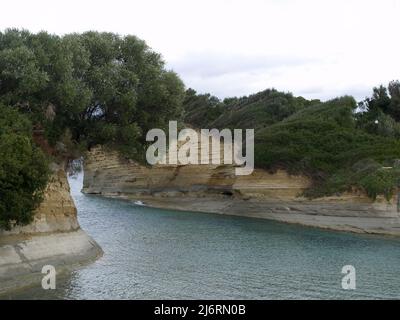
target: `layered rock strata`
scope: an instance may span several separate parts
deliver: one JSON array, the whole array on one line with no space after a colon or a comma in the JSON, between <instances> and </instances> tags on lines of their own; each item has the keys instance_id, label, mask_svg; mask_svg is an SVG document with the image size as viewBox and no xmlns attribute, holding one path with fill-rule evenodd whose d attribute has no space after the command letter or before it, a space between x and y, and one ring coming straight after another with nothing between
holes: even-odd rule
<instances>
[{"instance_id":1,"label":"layered rock strata","mask_svg":"<svg viewBox=\"0 0 400 320\"><path fill-rule=\"evenodd\" d=\"M101 256L102 251L98 244L80 228L77 217L77 211L69 192L69 186L64 169L55 169L46 188L43 201L36 211L32 223L26 226L15 226L9 231L0 230L0 295L10 290L32 285L40 286L43 275L41 272L44 265L51 265L55 267L57 274L72 270L92 261Z\"/></svg>"},{"instance_id":2,"label":"layered rock strata","mask_svg":"<svg viewBox=\"0 0 400 320\"><path fill-rule=\"evenodd\" d=\"M400 220L397 205L397 194L389 203L382 196L373 201L361 192L356 192L310 200L301 196L303 190L309 186L310 180L303 176L291 176L282 170L272 173L259 169L247 176L235 176L233 165L166 165L144 166L125 159L117 153L97 146L90 151L85 162L84 192L94 194L142 201L148 205L161 208L207 212L262 218L332 229L359 232L400 235Z\"/></svg>"}]
</instances>

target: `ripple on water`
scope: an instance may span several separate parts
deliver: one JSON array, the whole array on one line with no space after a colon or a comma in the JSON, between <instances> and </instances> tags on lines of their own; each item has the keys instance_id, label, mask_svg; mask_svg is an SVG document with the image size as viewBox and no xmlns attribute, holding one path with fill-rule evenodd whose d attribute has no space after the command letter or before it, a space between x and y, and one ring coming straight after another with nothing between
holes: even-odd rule
<instances>
[{"instance_id":1,"label":"ripple on water","mask_svg":"<svg viewBox=\"0 0 400 320\"><path fill-rule=\"evenodd\" d=\"M103 248L104 256L95 263L58 280L57 290L48 292L36 287L11 296L13 298L124 299L203 299L365 299L400 298L400 241L393 238L332 232L263 220L198 213L153 209L130 202L81 194L82 175L75 179L70 179L72 194L78 210L80 224ZM347 264L355 265L357 277L357 290L341 290L341 267Z\"/></svg>"}]
</instances>

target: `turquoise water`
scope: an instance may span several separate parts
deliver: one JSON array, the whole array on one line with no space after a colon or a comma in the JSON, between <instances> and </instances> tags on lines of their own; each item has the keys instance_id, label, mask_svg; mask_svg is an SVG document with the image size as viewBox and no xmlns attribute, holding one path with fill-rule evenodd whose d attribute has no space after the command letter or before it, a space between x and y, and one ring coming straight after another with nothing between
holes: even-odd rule
<instances>
[{"instance_id":1,"label":"turquoise water","mask_svg":"<svg viewBox=\"0 0 400 320\"><path fill-rule=\"evenodd\" d=\"M400 298L400 243L399 239L326 231L264 220L207 214L154 209L136 205L130 202L80 194L81 178L70 179L73 197L78 209L80 225L100 244L105 253L103 257L93 264L57 280L57 290L45 291L39 288L32 288L16 294L10 298L105 299L344 299L366 299ZM343 290L341 286L341 267L351 264L356 268L356 290Z\"/></svg>"}]
</instances>

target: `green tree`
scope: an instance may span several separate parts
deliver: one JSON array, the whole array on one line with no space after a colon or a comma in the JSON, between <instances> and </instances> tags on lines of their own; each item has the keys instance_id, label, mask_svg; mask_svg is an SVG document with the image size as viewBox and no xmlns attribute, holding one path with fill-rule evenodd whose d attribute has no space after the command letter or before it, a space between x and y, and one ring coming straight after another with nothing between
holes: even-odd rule
<instances>
[{"instance_id":1,"label":"green tree","mask_svg":"<svg viewBox=\"0 0 400 320\"><path fill-rule=\"evenodd\" d=\"M47 160L43 153L33 142L31 136L31 126L29 120L11 108L0 105L0 228L10 229L12 223L21 224L25 224L30 222L32 218L34 209L37 207L42 199L42 192L46 185L49 172Z\"/></svg>"},{"instance_id":2,"label":"green tree","mask_svg":"<svg viewBox=\"0 0 400 320\"><path fill-rule=\"evenodd\" d=\"M29 116L33 122L45 128L48 139L54 145L68 128L75 145L84 145L89 148L97 144L107 144L122 150L131 157L140 156L146 143L145 135L149 128L166 126L168 120L176 120L182 116L182 102L184 94L184 87L182 82L174 72L166 70L161 56L150 49L145 42L134 36L123 37L112 33L87 32L82 34L72 34L61 37L44 33L32 34L27 31L8 30L0 34L0 101L7 105L14 106ZM55 117L49 122L44 115L49 106L53 106Z\"/></svg>"},{"instance_id":3,"label":"green tree","mask_svg":"<svg viewBox=\"0 0 400 320\"><path fill-rule=\"evenodd\" d=\"M392 81L389 83L388 90L389 92L391 97L391 101L389 107L388 107L390 115L398 122L400 122L400 81Z\"/></svg>"},{"instance_id":4,"label":"green tree","mask_svg":"<svg viewBox=\"0 0 400 320\"><path fill-rule=\"evenodd\" d=\"M166 69L161 56L149 48L145 42L134 36L124 37L111 33L88 32L81 34L71 34L60 37L43 32L33 34L25 30L10 29L0 33L0 105L0 142L0 227L10 227L12 221L23 224L29 222L39 202L48 177L46 157L32 140L32 122L36 131L43 131L57 158L73 158L81 151L98 144L106 145L120 150L126 157L142 159L146 145L145 136L150 128L167 126L169 120L179 120L182 116L182 102L184 95L184 84L174 72Z\"/></svg>"}]
</instances>

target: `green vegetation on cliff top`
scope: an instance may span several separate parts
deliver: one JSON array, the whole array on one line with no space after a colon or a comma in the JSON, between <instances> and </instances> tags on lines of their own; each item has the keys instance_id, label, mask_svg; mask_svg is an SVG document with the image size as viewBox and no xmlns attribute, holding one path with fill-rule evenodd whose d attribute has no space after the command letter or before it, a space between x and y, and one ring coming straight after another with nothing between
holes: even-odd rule
<instances>
[{"instance_id":1,"label":"green vegetation on cliff top","mask_svg":"<svg viewBox=\"0 0 400 320\"><path fill-rule=\"evenodd\" d=\"M316 100L311 101L272 89L264 91L248 97L226 99L222 102L208 94L198 95L193 89L188 89L184 103L186 112L184 120L196 126L223 128L255 128L255 166L273 171L281 167L292 174L302 174L312 178L313 186L304 193L310 198L340 193L355 188L365 191L372 199L381 194L390 199L400 180L400 113L400 82L390 82L389 91L385 87L374 88L373 96L358 104L352 97L343 97L324 102Z\"/></svg>"}]
</instances>

